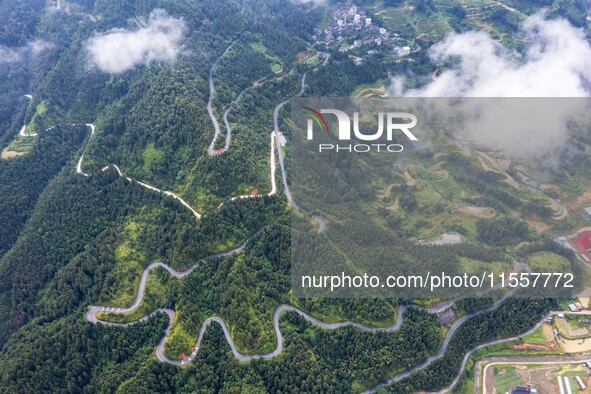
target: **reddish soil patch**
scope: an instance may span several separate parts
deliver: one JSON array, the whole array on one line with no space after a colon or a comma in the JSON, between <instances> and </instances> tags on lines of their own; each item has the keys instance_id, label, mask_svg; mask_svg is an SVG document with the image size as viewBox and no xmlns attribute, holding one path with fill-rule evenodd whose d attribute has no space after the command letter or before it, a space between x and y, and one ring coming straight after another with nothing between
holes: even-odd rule
<instances>
[{"instance_id":1,"label":"reddish soil patch","mask_svg":"<svg viewBox=\"0 0 591 394\"><path fill-rule=\"evenodd\" d=\"M460 204L456 210L460 216L466 217L469 216L473 216L479 218L491 218L495 216L497 212L493 208L487 207L481 207L464 204Z\"/></svg>"},{"instance_id":2,"label":"reddish soil patch","mask_svg":"<svg viewBox=\"0 0 591 394\"><path fill-rule=\"evenodd\" d=\"M552 342L552 343L543 344L533 343L522 343L508 345L511 349L522 350L543 350L556 349L557 345L556 344Z\"/></svg>"},{"instance_id":3,"label":"reddish soil patch","mask_svg":"<svg viewBox=\"0 0 591 394\"><path fill-rule=\"evenodd\" d=\"M259 188L255 187L254 188L250 190L249 195L252 196L257 195L258 193L258 189Z\"/></svg>"},{"instance_id":4,"label":"reddish soil patch","mask_svg":"<svg viewBox=\"0 0 591 394\"><path fill-rule=\"evenodd\" d=\"M551 226L541 221L536 220L532 219L529 219L525 221L534 228L538 234L539 234L551 228Z\"/></svg>"},{"instance_id":5,"label":"reddish soil patch","mask_svg":"<svg viewBox=\"0 0 591 394\"><path fill-rule=\"evenodd\" d=\"M182 360L184 360L188 359L188 356L186 354L182 353L181 353L179 358Z\"/></svg>"},{"instance_id":6,"label":"reddish soil patch","mask_svg":"<svg viewBox=\"0 0 591 394\"><path fill-rule=\"evenodd\" d=\"M6 159L14 157L21 156L26 154L26 152L21 152L13 151L5 149L6 150L3 150L1 154L1 158Z\"/></svg>"}]
</instances>

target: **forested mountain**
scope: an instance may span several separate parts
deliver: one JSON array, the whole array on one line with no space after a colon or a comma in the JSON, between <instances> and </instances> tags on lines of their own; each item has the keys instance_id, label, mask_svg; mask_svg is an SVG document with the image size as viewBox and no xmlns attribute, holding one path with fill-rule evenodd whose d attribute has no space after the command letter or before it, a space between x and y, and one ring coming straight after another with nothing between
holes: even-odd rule
<instances>
[{"instance_id":1,"label":"forested mountain","mask_svg":"<svg viewBox=\"0 0 591 394\"><path fill-rule=\"evenodd\" d=\"M430 299L292 299L290 285L292 220L313 235L312 220L294 215L294 204L282 183L290 179L290 99L300 96L349 96L359 89L404 73L410 86L422 84L437 68L419 50L404 60L392 56L393 50L348 54L317 40L332 20L330 11L337 1L221 0L0 0L0 307L0 393L49 392L243 392L262 393L363 391L422 363L440 350L450 332L451 339L443 355L424 370L383 389L394 393L440 389L454 380L465 352L480 343L526 331L557 304L551 299L462 302L455 308L467 317L457 332L442 324ZM474 204L489 205L505 216L472 222L474 228L451 227L457 233L475 233L470 243L415 251L414 244L403 245L416 229L406 229L403 217L381 210L379 224L396 233L398 250L416 264L457 264L473 258L486 266L510 262L506 248L524 240L533 242L518 258L538 252L556 253L569 266L576 266L576 257L550 243L539 243L526 223L510 215L519 210L548 219L553 212L541 203L527 203L507 193L500 175L474 169L473 162L456 152L448 155L444 168L458 172L457 182L479 193ZM400 185L389 189L405 212L443 212L416 202L416 189ZM441 7L449 20L444 29L469 29L449 7ZM353 192L373 191L370 177L358 176ZM411 2L418 18L429 12L432 2ZM513 19L497 15L499 32L513 29ZM565 6L576 21L581 10ZM97 320L130 324L126 326L98 324ZM265 355L247 362L235 356ZM335 249L349 240L335 237ZM433 160L433 152L413 152ZM214 316L224 321L204 326ZM331 323L354 321L336 329Z\"/></svg>"}]
</instances>

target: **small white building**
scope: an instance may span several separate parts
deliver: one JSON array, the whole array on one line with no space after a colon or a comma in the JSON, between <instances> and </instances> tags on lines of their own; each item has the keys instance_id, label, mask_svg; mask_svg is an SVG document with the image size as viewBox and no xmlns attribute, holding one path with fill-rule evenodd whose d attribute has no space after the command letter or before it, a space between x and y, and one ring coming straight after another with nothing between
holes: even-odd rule
<instances>
[{"instance_id":1,"label":"small white building","mask_svg":"<svg viewBox=\"0 0 591 394\"><path fill-rule=\"evenodd\" d=\"M406 56L410 54L410 47L406 46L405 46L401 48L399 47L396 49L399 56Z\"/></svg>"},{"instance_id":2,"label":"small white building","mask_svg":"<svg viewBox=\"0 0 591 394\"><path fill-rule=\"evenodd\" d=\"M353 20L355 24L356 24L360 23L361 19L361 15L359 14L355 14Z\"/></svg>"},{"instance_id":3,"label":"small white building","mask_svg":"<svg viewBox=\"0 0 591 394\"><path fill-rule=\"evenodd\" d=\"M583 217L586 219L591 221L591 207L587 207L583 209L582 212Z\"/></svg>"},{"instance_id":4,"label":"small white building","mask_svg":"<svg viewBox=\"0 0 591 394\"><path fill-rule=\"evenodd\" d=\"M362 45L362 41L360 40L354 40L353 46L354 45L356 47L360 47Z\"/></svg>"},{"instance_id":5,"label":"small white building","mask_svg":"<svg viewBox=\"0 0 591 394\"><path fill-rule=\"evenodd\" d=\"M379 31L380 34L382 35L386 34L386 29L384 28L380 28Z\"/></svg>"},{"instance_id":6,"label":"small white building","mask_svg":"<svg viewBox=\"0 0 591 394\"><path fill-rule=\"evenodd\" d=\"M370 18L365 18L365 24L366 26L370 26L372 22L372 19Z\"/></svg>"},{"instance_id":7,"label":"small white building","mask_svg":"<svg viewBox=\"0 0 591 394\"><path fill-rule=\"evenodd\" d=\"M449 245L458 244L462 242L461 238L459 235L455 234L450 234L444 233L438 240L431 242L431 245Z\"/></svg>"},{"instance_id":8,"label":"small white building","mask_svg":"<svg viewBox=\"0 0 591 394\"><path fill-rule=\"evenodd\" d=\"M342 19L338 19L340 20L337 20L337 25L340 27L344 26L344 21Z\"/></svg>"}]
</instances>

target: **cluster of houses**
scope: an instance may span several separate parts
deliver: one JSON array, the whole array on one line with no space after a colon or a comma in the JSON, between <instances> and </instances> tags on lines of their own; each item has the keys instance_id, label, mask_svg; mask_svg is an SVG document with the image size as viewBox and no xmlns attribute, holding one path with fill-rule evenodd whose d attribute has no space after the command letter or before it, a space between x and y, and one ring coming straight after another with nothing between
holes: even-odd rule
<instances>
[{"instance_id":1,"label":"cluster of houses","mask_svg":"<svg viewBox=\"0 0 591 394\"><path fill-rule=\"evenodd\" d=\"M350 5L343 3L336 3L332 9L331 15L333 20L332 24L322 30L317 29L315 33L316 44L324 44L334 48L338 48L339 52L348 52L366 46L363 56L370 56L377 52L377 47L379 46L386 50L390 50L393 55L403 57L409 55L412 50L398 34L388 31L386 28L376 25L363 9L355 5Z\"/></svg>"}]
</instances>

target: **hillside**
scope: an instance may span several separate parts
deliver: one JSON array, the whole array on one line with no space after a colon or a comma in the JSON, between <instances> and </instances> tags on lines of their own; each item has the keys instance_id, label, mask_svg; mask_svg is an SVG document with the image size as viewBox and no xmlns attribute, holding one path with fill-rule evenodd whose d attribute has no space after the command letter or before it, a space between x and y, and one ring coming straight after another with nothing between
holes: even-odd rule
<instances>
[{"instance_id":1,"label":"hillside","mask_svg":"<svg viewBox=\"0 0 591 394\"><path fill-rule=\"evenodd\" d=\"M591 204L589 173L591 140L588 128L569 136L556 166L545 158L520 159L494 148L475 145L448 130L435 130L421 137L425 145L387 163L329 157L327 166L345 165L348 171L331 171L331 187L306 194L306 187L290 186L304 178L298 173L293 103L303 97L348 97L354 100L397 96L396 81L402 77L405 90L425 89L446 71L453 72L457 58L436 63L426 52L451 33L480 29L517 54L528 51L519 26L542 6L520 1L359 1L354 3L274 0L212 1L0 0L0 339L0 392L351 392L372 391L402 393L465 385L463 358L479 344L522 335L565 302L551 298L511 297L514 291L496 291L476 300L453 296L356 298L298 297L293 290L292 244L301 232L330 245L310 255L332 265L354 242L347 230L361 237L373 234L396 251L397 261L412 270L437 265L458 273L537 271L557 268L576 274L579 291L590 270L579 255L551 240L558 236L571 236L589 225L579 212ZM585 5L563 1L547 1L547 18L563 18L588 34ZM359 7L367 19L336 37L327 37L350 6ZM317 197L331 202L347 197L347 207L315 204ZM454 309L453 319L442 323L442 312Z\"/></svg>"}]
</instances>

